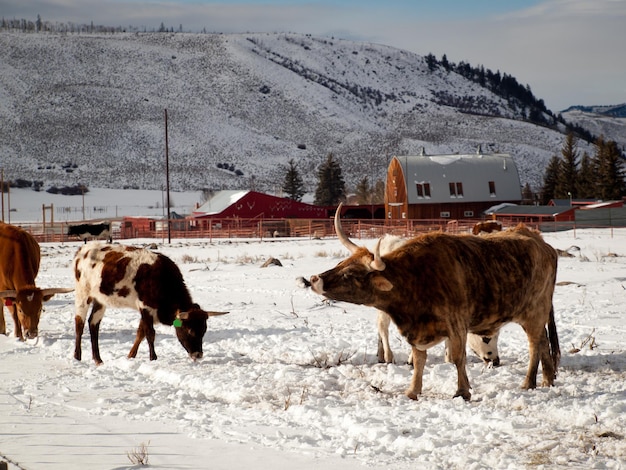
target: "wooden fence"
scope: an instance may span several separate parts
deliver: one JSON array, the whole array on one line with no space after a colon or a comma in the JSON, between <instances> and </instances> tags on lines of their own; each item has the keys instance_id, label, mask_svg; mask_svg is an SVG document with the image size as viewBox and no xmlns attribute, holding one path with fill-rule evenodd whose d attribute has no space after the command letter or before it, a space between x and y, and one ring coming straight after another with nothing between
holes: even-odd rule
<instances>
[{"instance_id":1,"label":"wooden fence","mask_svg":"<svg viewBox=\"0 0 626 470\"><path fill-rule=\"evenodd\" d=\"M270 238L293 237L314 239L335 236L333 219L260 219L214 219L198 221L191 219L174 219L169 221L169 231L167 221L159 219L147 224L135 225L131 222L120 220L111 220L113 240L122 240L139 238L156 239L179 239L198 238L207 239L244 238L261 240ZM404 237L409 237L429 231L443 231L455 233L469 232L477 221L423 220L390 221L375 219L342 219L342 226L349 236L356 239L367 238L376 238L388 233ZM78 223L89 223L89 221L71 222L56 222L44 224L40 222L18 224L30 233L40 242L63 242L78 241L77 237L67 235L69 227Z\"/></svg>"},{"instance_id":2,"label":"wooden fence","mask_svg":"<svg viewBox=\"0 0 626 470\"><path fill-rule=\"evenodd\" d=\"M184 239L199 238L211 240L215 239L242 238L259 240L292 237L315 239L335 236L333 219L260 219L214 219L198 221L191 219L173 219L169 221L169 231L167 221L158 218L151 224L137 226L122 220L111 220L112 228L112 236L113 240L144 239ZM468 233L479 220L464 220L460 221L444 219L396 220L366 219L342 219L342 228L352 239L366 239L377 238L387 234L409 237L428 232L437 231L452 233ZM29 232L40 242L65 242L78 241L77 237L67 235L69 226L77 223L57 222L45 224L39 222L18 224ZM590 228L613 228L595 225L578 224L574 222L550 222L536 223L526 222L527 226L546 232ZM517 220L500 220L505 228L517 225Z\"/></svg>"}]
</instances>

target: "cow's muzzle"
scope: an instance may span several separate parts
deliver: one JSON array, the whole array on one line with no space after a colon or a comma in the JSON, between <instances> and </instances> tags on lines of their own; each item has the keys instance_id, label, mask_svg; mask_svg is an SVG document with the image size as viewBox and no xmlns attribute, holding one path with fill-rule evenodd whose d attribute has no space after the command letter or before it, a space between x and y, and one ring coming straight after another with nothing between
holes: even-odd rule
<instances>
[{"instance_id":1,"label":"cow's muzzle","mask_svg":"<svg viewBox=\"0 0 626 470\"><path fill-rule=\"evenodd\" d=\"M30 329L32 330L27 330L25 333L25 338L28 339L33 339L38 337L38 329Z\"/></svg>"},{"instance_id":2,"label":"cow's muzzle","mask_svg":"<svg viewBox=\"0 0 626 470\"><path fill-rule=\"evenodd\" d=\"M194 361L195 361L202 358L203 356L203 352L199 351L201 352L197 352L189 353L190 358Z\"/></svg>"},{"instance_id":3,"label":"cow's muzzle","mask_svg":"<svg viewBox=\"0 0 626 470\"><path fill-rule=\"evenodd\" d=\"M310 279L310 285L312 290L318 294L322 295L324 294L323 281L318 275L312 275Z\"/></svg>"}]
</instances>

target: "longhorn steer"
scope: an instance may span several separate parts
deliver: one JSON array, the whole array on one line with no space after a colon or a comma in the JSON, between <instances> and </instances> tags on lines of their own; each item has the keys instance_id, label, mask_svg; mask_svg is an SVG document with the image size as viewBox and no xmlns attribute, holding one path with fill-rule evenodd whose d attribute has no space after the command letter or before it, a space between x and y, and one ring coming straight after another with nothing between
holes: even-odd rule
<instances>
[{"instance_id":1,"label":"longhorn steer","mask_svg":"<svg viewBox=\"0 0 626 470\"><path fill-rule=\"evenodd\" d=\"M471 350L481 359L486 363L491 363L495 366L498 366L500 362L497 345L498 339L497 331L493 336L480 336L472 333L468 333L467 338L467 343ZM393 363L394 359L393 351L391 349L389 339L389 330L391 319L385 312L378 310L377 324L378 332L378 345L377 354L378 362L383 363ZM386 254L401 246L405 240L399 237L390 235L386 235L382 238L380 248L381 254ZM306 288L311 286L310 282L303 277L298 277L296 281L302 287ZM451 362L448 348L446 340L445 359L446 362ZM413 364L412 354L409 355L408 363Z\"/></svg>"},{"instance_id":2,"label":"longhorn steer","mask_svg":"<svg viewBox=\"0 0 626 470\"><path fill-rule=\"evenodd\" d=\"M202 340L207 328L207 317L229 313L225 312L206 312L193 302L180 271L174 262L164 255L144 249L120 245L104 245L96 241L81 247L76 254L74 261L76 288L75 304L76 308L75 324L76 340L74 358L81 361L81 340L89 304L92 305L89 323L93 358L97 365L102 363L99 351L99 329L106 307L138 309L141 315L135 341L128 355L129 358L135 358L142 339L147 338L149 349L150 360L158 359L154 348L155 333L154 323L175 326L177 338L193 360L203 357Z\"/></svg>"},{"instance_id":3,"label":"longhorn steer","mask_svg":"<svg viewBox=\"0 0 626 470\"><path fill-rule=\"evenodd\" d=\"M40 248L36 240L26 231L18 227L0 222L0 297L3 301L0 312L0 334L6 334L6 325L4 317L4 304L11 311L15 327L14 333L22 342L25 338L35 338L38 334L38 327L44 302L50 300L55 294L71 292L74 288L49 288L41 289L36 287L35 280L38 273L40 262Z\"/></svg>"},{"instance_id":4,"label":"longhorn steer","mask_svg":"<svg viewBox=\"0 0 626 470\"><path fill-rule=\"evenodd\" d=\"M539 360L542 364L543 386L553 386L560 355L552 302L556 276L557 258L555 250L542 239L539 233L520 225L504 236L478 237L470 235L454 235L438 232L416 237L385 256L380 256L380 240L373 253L349 240L341 228L338 209L335 216L335 229L341 241L353 254L329 271L310 277L312 290L330 299L372 306L387 313L411 346L414 363L414 373L406 395L415 400L422 390L422 377L427 355L427 349L447 339L450 359L456 366L458 379L456 395L469 401L471 394L466 369L466 339L468 331L482 335L493 335L504 323L517 322L525 330L529 343L529 365L522 388L529 389L536 387Z\"/></svg>"}]
</instances>

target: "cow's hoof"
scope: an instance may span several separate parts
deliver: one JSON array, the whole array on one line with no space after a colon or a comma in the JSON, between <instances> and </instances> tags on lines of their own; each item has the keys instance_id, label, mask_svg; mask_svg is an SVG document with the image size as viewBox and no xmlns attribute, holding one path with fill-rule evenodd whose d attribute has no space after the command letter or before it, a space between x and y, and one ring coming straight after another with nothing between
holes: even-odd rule
<instances>
[{"instance_id":1,"label":"cow's hoof","mask_svg":"<svg viewBox=\"0 0 626 470\"><path fill-rule=\"evenodd\" d=\"M418 398L418 394L414 392L415 391L408 389L405 393L407 397L413 400L417 400Z\"/></svg>"},{"instance_id":2,"label":"cow's hoof","mask_svg":"<svg viewBox=\"0 0 626 470\"><path fill-rule=\"evenodd\" d=\"M454 398L458 397L462 397L465 401L470 401L471 397L471 393L469 391L465 390L459 390L455 393Z\"/></svg>"}]
</instances>

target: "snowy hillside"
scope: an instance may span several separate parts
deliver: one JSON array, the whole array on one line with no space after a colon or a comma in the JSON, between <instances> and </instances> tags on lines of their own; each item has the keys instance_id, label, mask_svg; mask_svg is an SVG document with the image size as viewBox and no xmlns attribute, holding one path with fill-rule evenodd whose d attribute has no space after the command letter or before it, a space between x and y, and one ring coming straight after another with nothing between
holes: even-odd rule
<instances>
[{"instance_id":1,"label":"snowy hillside","mask_svg":"<svg viewBox=\"0 0 626 470\"><path fill-rule=\"evenodd\" d=\"M596 114L606 116L610 116L622 118L626 118L626 103L621 104L609 106L581 106L579 105L570 107L563 112L578 111L582 111L586 113Z\"/></svg>"},{"instance_id":2,"label":"snowy hillside","mask_svg":"<svg viewBox=\"0 0 626 470\"><path fill-rule=\"evenodd\" d=\"M511 109L503 99L455 73L438 68L431 72L422 56L382 45L295 34L127 34L103 35L27 34L2 32L0 36L0 152L6 179L42 180L45 187L82 183L90 187L161 189L165 183L164 109L168 109L168 128L171 184L173 190L252 188L265 191L278 191L287 159L295 158L310 193L318 182L314 172L330 151L338 158L349 187L365 176L372 180L384 179L390 157L399 154L416 154L423 146L428 154L468 152L481 145L484 152L509 152L517 162L522 182L539 188L548 159L560 150L565 138L559 132L522 121L525 109Z\"/></svg>"},{"instance_id":3,"label":"snowy hillside","mask_svg":"<svg viewBox=\"0 0 626 470\"><path fill-rule=\"evenodd\" d=\"M620 115L614 116L609 113L602 113L594 109L586 110L572 108L561 114L568 123L577 124L591 132L594 136L599 136L603 135L606 139L614 140L622 149L626 149L626 117ZM621 107L626 109L626 104Z\"/></svg>"}]
</instances>

